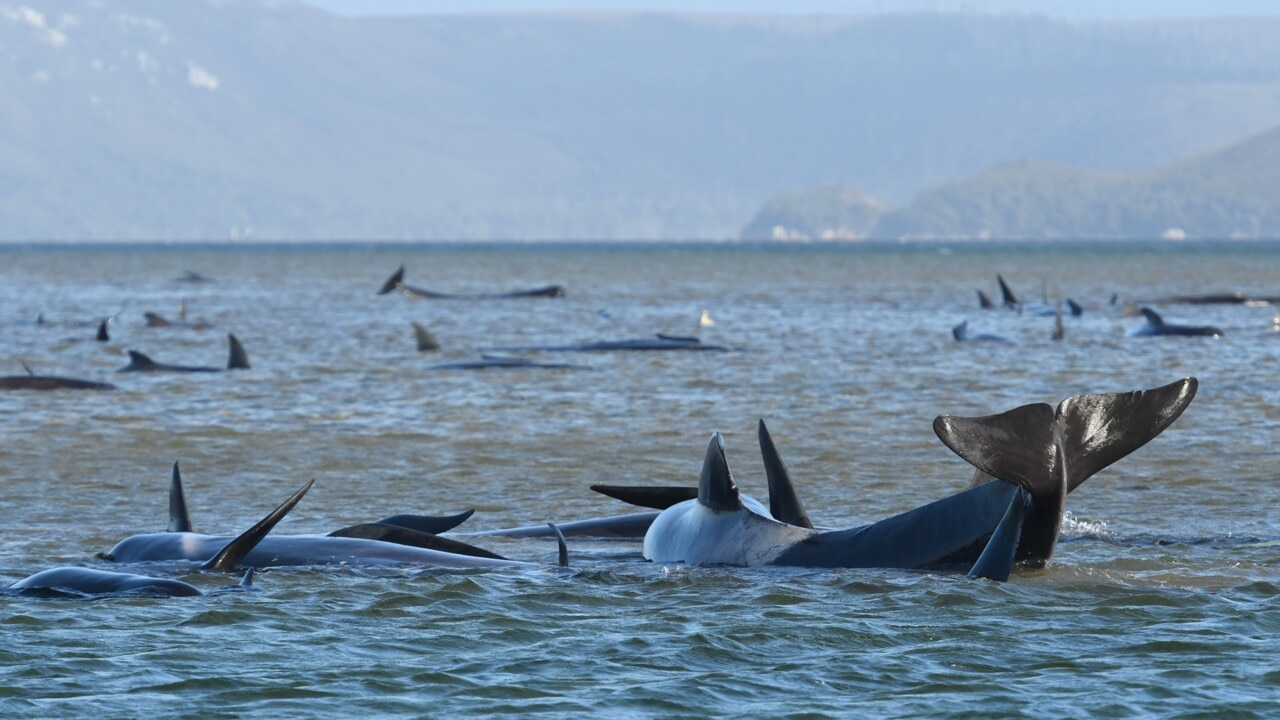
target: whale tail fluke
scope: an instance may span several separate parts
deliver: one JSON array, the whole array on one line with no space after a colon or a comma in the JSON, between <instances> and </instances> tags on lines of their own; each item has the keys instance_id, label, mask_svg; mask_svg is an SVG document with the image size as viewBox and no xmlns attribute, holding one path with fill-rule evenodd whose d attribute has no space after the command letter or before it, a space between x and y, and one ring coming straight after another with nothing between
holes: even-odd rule
<instances>
[{"instance_id":1,"label":"whale tail fluke","mask_svg":"<svg viewBox=\"0 0 1280 720\"><path fill-rule=\"evenodd\" d=\"M234 335L228 333L229 345L229 349L228 369L249 369L250 366L246 351L242 345Z\"/></svg>"},{"instance_id":2,"label":"whale tail fluke","mask_svg":"<svg viewBox=\"0 0 1280 720\"><path fill-rule=\"evenodd\" d=\"M206 570L229 572L235 569L239 563L296 505L313 485L314 480L310 480L296 492L255 525L231 541L201 567Z\"/></svg>"},{"instance_id":3,"label":"whale tail fluke","mask_svg":"<svg viewBox=\"0 0 1280 720\"><path fill-rule=\"evenodd\" d=\"M723 438L719 432L715 432L710 440L704 460L704 464L700 475L697 500L700 504L716 512L735 511L742 507L741 497L734 481L726 458Z\"/></svg>"},{"instance_id":4,"label":"whale tail fluke","mask_svg":"<svg viewBox=\"0 0 1280 720\"><path fill-rule=\"evenodd\" d=\"M1039 403L1022 406L996 415L974 418L938 416L933 425L936 434L951 450L983 472L1026 489L1036 499L1049 495L1054 491L1052 475L1054 460L1054 410L1049 404Z\"/></svg>"},{"instance_id":5,"label":"whale tail fluke","mask_svg":"<svg viewBox=\"0 0 1280 720\"><path fill-rule=\"evenodd\" d=\"M178 461L175 461L172 468L171 481L169 495L169 515L168 532L193 532L186 504L180 473Z\"/></svg>"},{"instance_id":6,"label":"whale tail fluke","mask_svg":"<svg viewBox=\"0 0 1280 720\"><path fill-rule=\"evenodd\" d=\"M1192 376L1155 389L1118 393L1073 396L1060 403L1055 414L1057 425L1063 430L1065 455L1069 460L1068 491L1073 490L1094 474L1143 446L1172 424L1192 402L1198 388L1198 380Z\"/></svg>"},{"instance_id":7,"label":"whale tail fluke","mask_svg":"<svg viewBox=\"0 0 1280 720\"><path fill-rule=\"evenodd\" d=\"M761 418L758 424L758 439L765 468L769 491L770 512L774 519L787 524L810 529L814 528L796 493L788 472L764 422Z\"/></svg>"},{"instance_id":8,"label":"whale tail fluke","mask_svg":"<svg viewBox=\"0 0 1280 720\"><path fill-rule=\"evenodd\" d=\"M403 263L384 283L381 287L375 294L378 295L384 295L389 293L398 288L403 282L405 271Z\"/></svg>"}]
</instances>

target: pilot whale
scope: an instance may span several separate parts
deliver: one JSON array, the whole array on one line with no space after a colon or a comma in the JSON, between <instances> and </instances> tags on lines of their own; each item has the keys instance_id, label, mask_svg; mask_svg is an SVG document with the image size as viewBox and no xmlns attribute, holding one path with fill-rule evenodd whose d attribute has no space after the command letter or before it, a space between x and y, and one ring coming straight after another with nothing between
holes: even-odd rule
<instances>
[{"instance_id":1,"label":"pilot whale","mask_svg":"<svg viewBox=\"0 0 1280 720\"><path fill-rule=\"evenodd\" d=\"M485 350L497 352L521 352L530 351L563 352L637 351L709 351L718 352L729 351L727 347L719 345L702 343L700 338L657 334L652 338L640 338L562 345L498 347Z\"/></svg>"},{"instance_id":2,"label":"pilot whale","mask_svg":"<svg viewBox=\"0 0 1280 720\"><path fill-rule=\"evenodd\" d=\"M953 450L979 468L969 489L986 486L987 501L999 501L1008 490L983 469L995 461L979 456L983 450L1003 443L1010 448L999 456L1006 464L1030 447L1040 452L1021 467L998 470L1012 477L1027 477L1045 470L1036 468L1035 458L1052 454L1049 449L1051 436L1061 435L1067 481L1065 493L1073 492L1089 478L1154 439L1180 417L1195 396L1199 384L1193 376L1157 388L1126 392L1072 396L1062 401L1055 409L1043 403L984 418L938 417L934 424L935 433ZM1017 546L1017 561L1030 566L1044 565L1053 554L1061 519L1061 499L1049 494L1026 508ZM760 445L769 482L770 506L768 513L773 519L804 529L813 528L797 496L787 470L762 419L759 424ZM698 497L699 488L607 486L597 485L591 488L628 503L662 510ZM978 543L950 556L949 563L976 563L984 544ZM590 527L615 532L607 517L590 520ZM618 516L618 528L634 529L638 524L628 516ZM1003 434L1003 438L965 439L984 435L984 427ZM1051 477L1063 472L1055 463L1046 473ZM965 502L977 502L984 499L976 494Z\"/></svg>"},{"instance_id":3,"label":"pilot whale","mask_svg":"<svg viewBox=\"0 0 1280 720\"><path fill-rule=\"evenodd\" d=\"M176 579L80 567L60 567L39 572L10 585L7 590L18 594L60 597L95 597L121 595L137 595L157 597L187 597L205 595L203 591L189 583ZM239 590L252 587L253 570L249 568L238 585L230 586Z\"/></svg>"},{"instance_id":4,"label":"pilot whale","mask_svg":"<svg viewBox=\"0 0 1280 720\"><path fill-rule=\"evenodd\" d=\"M53 596L73 596L142 595L168 597L182 597L203 595L202 591L190 584L177 579L80 567L60 567L39 572L10 585L7 590L20 593ZM199 568L205 570L229 572L241 566L244 560L301 499L313 485L310 481L246 531L222 544ZM250 566L238 587L245 588L251 586L253 570Z\"/></svg>"},{"instance_id":5,"label":"pilot whale","mask_svg":"<svg viewBox=\"0 0 1280 720\"><path fill-rule=\"evenodd\" d=\"M326 535L278 535L266 538L242 558L241 563L254 568L274 567L339 565L362 566L387 566L402 565L441 568L507 568L542 567L539 563L510 560L475 547L476 553L468 554L458 551L449 539L441 538L407 527L381 522L354 526ZM173 562L204 563L228 538L191 532L184 499L179 506L170 492L170 528L180 528L174 531L133 535L119 542L99 558L120 563ZM552 528L559 542L562 565L568 562L562 535ZM395 521L396 515L383 521Z\"/></svg>"},{"instance_id":6,"label":"pilot whale","mask_svg":"<svg viewBox=\"0 0 1280 720\"><path fill-rule=\"evenodd\" d=\"M24 362L23 367L27 371L27 375L4 376L0 378L0 390L50 390L67 389L90 390L115 390L115 385L68 377L36 375Z\"/></svg>"},{"instance_id":7,"label":"pilot whale","mask_svg":"<svg viewBox=\"0 0 1280 720\"><path fill-rule=\"evenodd\" d=\"M663 563L865 568L877 567L910 569L939 567L953 563L956 555L979 545L979 558L968 567L971 576L1006 581L1013 565L1017 542L1031 493L1017 484L1002 481L976 488L870 525L848 530L823 531L791 525L773 519L760 504L743 500L734 481L725 456L723 437L715 432L709 444L700 477L697 498L677 503L659 514L644 537L642 553L647 560ZM1034 480L1034 493L1052 493L1052 481L1046 478L1018 478L1020 482Z\"/></svg>"},{"instance_id":8,"label":"pilot whale","mask_svg":"<svg viewBox=\"0 0 1280 720\"><path fill-rule=\"evenodd\" d=\"M559 285L551 285L530 289L499 293L467 294L456 294L442 293L408 285L404 281L405 268L402 264L384 283L375 295L385 295L397 289L410 298L464 300L488 299L533 298L560 298L565 296L565 289Z\"/></svg>"},{"instance_id":9,"label":"pilot whale","mask_svg":"<svg viewBox=\"0 0 1280 720\"><path fill-rule=\"evenodd\" d=\"M1130 337L1141 337L1171 335L1180 336L1205 336L1217 338L1223 334L1221 330L1214 326L1194 326L1166 323L1160 314L1148 307L1144 307L1139 310L1147 321L1146 325L1131 332Z\"/></svg>"},{"instance_id":10,"label":"pilot whale","mask_svg":"<svg viewBox=\"0 0 1280 720\"><path fill-rule=\"evenodd\" d=\"M155 362L148 356L136 351L129 350L130 363L116 372L184 372L188 373L197 372L206 373L221 372L223 368L200 366L192 366L174 365ZM246 369L250 367L246 352L241 344L234 335L228 334L229 346L229 356L226 370Z\"/></svg>"}]
</instances>

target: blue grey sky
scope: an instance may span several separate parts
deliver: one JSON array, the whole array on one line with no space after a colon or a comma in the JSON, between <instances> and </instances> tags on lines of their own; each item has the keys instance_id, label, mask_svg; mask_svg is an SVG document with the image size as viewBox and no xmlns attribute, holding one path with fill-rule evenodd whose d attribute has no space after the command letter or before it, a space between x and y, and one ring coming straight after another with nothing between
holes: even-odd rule
<instances>
[{"instance_id":1,"label":"blue grey sky","mask_svg":"<svg viewBox=\"0 0 1280 720\"><path fill-rule=\"evenodd\" d=\"M1126 0L1113 0L305 0L330 12L343 15L464 13L471 12L531 12L565 10L623 11L630 10L709 13L811 14L815 13L854 14L920 10L1039 13L1076 19L1134 19L1223 16L1280 16L1280 3L1275 0Z\"/></svg>"}]
</instances>

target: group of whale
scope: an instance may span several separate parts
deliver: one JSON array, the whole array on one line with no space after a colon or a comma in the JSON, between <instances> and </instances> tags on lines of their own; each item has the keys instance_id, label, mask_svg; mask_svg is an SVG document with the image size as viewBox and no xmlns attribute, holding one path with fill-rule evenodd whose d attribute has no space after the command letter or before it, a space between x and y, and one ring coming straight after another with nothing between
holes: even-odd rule
<instances>
[{"instance_id":1,"label":"group of whale","mask_svg":"<svg viewBox=\"0 0 1280 720\"><path fill-rule=\"evenodd\" d=\"M1016 295L1002 276L996 274L1001 293L1001 301L998 306L980 288L977 292L980 307L986 311L1000 307L1019 313L1042 317L1052 317L1056 320L1050 338L1061 341L1065 336L1063 305L1067 308L1067 314L1078 317L1084 314L1084 307L1068 297L1063 303L1050 304L1047 300L1042 302L1025 302ZM1223 331L1214 325L1190 325L1166 322L1160 313L1148 306L1137 306L1126 303L1126 314L1143 316L1147 323L1127 333L1131 337L1176 336L1199 336L1217 338L1223 336ZM1241 293L1220 293L1207 295L1182 295L1156 299L1154 303L1175 303L1199 305L1217 304L1266 305L1280 303L1280 298L1247 296ZM970 333L967 320L952 327L953 338L959 342L1011 342L1011 338L991 333ZM1112 305L1118 303L1118 297L1112 297Z\"/></svg>"},{"instance_id":2,"label":"group of whale","mask_svg":"<svg viewBox=\"0 0 1280 720\"><path fill-rule=\"evenodd\" d=\"M271 531L313 486L309 481L250 529L234 537L193 533L178 465L174 463L169 492L169 523L166 532L134 534L120 541L98 559L142 571L248 571L238 587L248 586L254 568L321 565L504 569L544 567L541 563L506 558L463 541L487 536L552 537L558 541L560 567L569 564L565 537L610 537L640 541L644 559L662 564L959 570L975 578L1006 581L1017 564L1038 568L1050 560L1058 540L1067 495L1096 473L1151 441L1174 422L1190 404L1198 387L1195 377L1148 390L1071 396L1054 407L1040 402L985 417L938 416L932 430L946 446L977 469L970 488L869 525L844 529L814 527L763 419L758 425L758 438L769 491L768 507L740 492L730 470L723 436L713 433L696 487L592 486L602 493L651 509L646 512L473 532L455 531L471 512L448 516L395 515L322 534L270 535ZM12 584L8 592L79 597L124 594L181 596L201 594L196 587L171 577L96 568L62 567L39 572Z\"/></svg>"}]
</instances>

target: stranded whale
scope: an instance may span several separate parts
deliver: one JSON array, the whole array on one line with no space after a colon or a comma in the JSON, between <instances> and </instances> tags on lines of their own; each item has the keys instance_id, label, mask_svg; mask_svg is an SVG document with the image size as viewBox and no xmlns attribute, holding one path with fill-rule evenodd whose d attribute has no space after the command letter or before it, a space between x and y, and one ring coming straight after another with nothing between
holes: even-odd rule
<instances>
[{"instance_id":1,"label":"stranded whale","mask_svg":"<svg viewBox=\"0 0 1280 720\"><path fill-rule=\"evenodd\" d=\"M405 269L402 264L385 282L375 295L385 295L399 288L406 297L428 299L450 299L463 300L486 299L531 298L560 298L565 296L564 287L557 285L550 285L526 290L498 293L466 294L456 294L442 293L408 285L403 282Z\"/></svg>"},{"instance_id":2,"label":"stranded whale","mask_svg":"<svg viewBox=\"0 0 1280 720\"><path fill-rule=\"evenodd\" d=\"M410 527L407 518L420 518L425 516L392 516L379 522L352 526L327 535L271 536L243 556L242 564L254 568L272 567L331 565L374 566L406 565L439 568L503 568L542 567L537 563L512 560ZM204 563L228 538L191 532L184 499L174 500L182 497L180 479L176 465L170 495L170 527L178 531L135 535L125 538L100 558L122 563L163 562ZM551 531L559 539L562 564L568 562L562 536L552 526ZM461 547L471 551L465 555Z\"/></svg>"},{"instance_id":3,"label":"stranded whale","mask_svg":"<svg viewBox=\"0 0 1280 720\"><path fill-rule=\"evenodd\" d=\"M1223 334L1221 330L1214 326L1194 326L1166 323L1160 314L1150 308L1144 307L1139 311L1147 319L1147 324L1130 333L1131 337L1161 336L1165 335L1186 336L1207 336L1217 338Z\"/></svg>"},{"instance_id":4,"label":"stranded whale","mask_svg":"<svg viewBox=\"0 0 1280 720\"><path fill-rule=\"evenodd\" d=\"M27 371L27 375L6 376L0 377L0 390L49 390L68 389L91 390L115 390L115 385L68 377L36 375L24 362L23 366Z\"/></svg>"},{"instance_id":5,"label":"stranded whale","mask_svg":"<svg viewBox=\"0 0 1280 720\"><path fill-rule=\"evenodd\" d=\"M130 363L116 372L221 372L223 368L200 366L193 366L173 365L156 362L142 353L129 350ZM234 335L228 334L229 348L230 346L227 370L240 369L246 369L250 367L246 352L241 344Z\"/></svg>"},{"instance_id":6,"label":"stranded whale","mask_svg":"<svg viewBox=\"0 0 1280 720\"><path fill-rule=\"evenodd\" d=\"M77 567L62 567L39 572L9 586L8 590L25 594L65 596L93 596L135 594L169 597L195 596L203 594L198 588L180 580L136 574ZM201 565L200 569L227 572L234 571L310 489L313 481L309 481L261 520L243 533L222 543ZM247 587L251 584L252 568L250 566L239 587Z\"/></svg>"}]
</instances>

